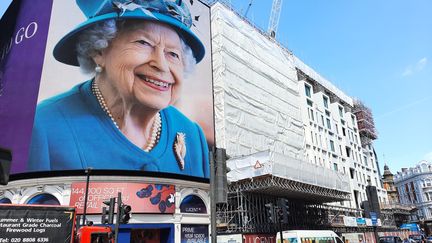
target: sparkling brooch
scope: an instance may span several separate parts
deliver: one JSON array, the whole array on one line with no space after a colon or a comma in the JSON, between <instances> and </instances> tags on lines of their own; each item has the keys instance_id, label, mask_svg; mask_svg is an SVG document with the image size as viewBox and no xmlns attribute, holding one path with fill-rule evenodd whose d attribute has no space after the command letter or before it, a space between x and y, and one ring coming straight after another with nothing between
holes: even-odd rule
<instances>
[{"instance_id":1,"label":"sparkling brooch","mask_svg":"<svg viewBox=\"0 0 432 243\"><path fill-rule=\"evenodd\" d=\"M185 133L177 132L173 148L174 149L174 153L180 169L183 170L184 170L185 165L185 161L184 161L186 154L186 135Z\"/></svg>"}]
</instances>

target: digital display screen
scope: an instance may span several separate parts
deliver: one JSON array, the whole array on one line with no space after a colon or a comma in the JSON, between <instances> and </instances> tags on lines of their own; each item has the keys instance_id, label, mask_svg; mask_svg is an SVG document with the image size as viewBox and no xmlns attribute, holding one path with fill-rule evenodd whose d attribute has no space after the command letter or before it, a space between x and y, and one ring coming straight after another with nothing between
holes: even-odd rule
<instances>
[{"instance_id":1,"label":"digital display screen","mask_svg":"<svg viewBox=\"0 0 432 243\"><path fill-rule=\"evenodd\" d=\"M112 1L56 0L37 2L25 0L12 3L1 20L0 25L8 33L0 41L0 124L1 130L0 147L12 151L12 174L40 171L84 170L89 167L95 170L125 170L168 173L209 179L209 150L214 144L214 124L211 56L210 7L199 1L164 0L160 1Z\"/></svg>"}]
</instances>

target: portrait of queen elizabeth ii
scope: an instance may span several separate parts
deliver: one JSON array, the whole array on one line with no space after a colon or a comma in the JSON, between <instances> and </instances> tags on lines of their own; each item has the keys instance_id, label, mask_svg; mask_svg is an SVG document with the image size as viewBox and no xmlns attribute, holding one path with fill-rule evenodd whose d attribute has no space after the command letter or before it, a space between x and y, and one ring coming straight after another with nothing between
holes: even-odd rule
<instances>
[{"instance_id":1,"label":"portrait of queen elizabeth ii","mask_svg":"<svg viewBox=\"0 0 432 243\"><path fill-rule=\"evenodd\" d=\"M67 34L56 44L53 53L56 60L67 65L79 66L82 71L92 74L93 78L74 86L69 90L41 102L37 105L30 149L28 171L75 170L88 168L99 169L132 170L173 173L209 178L209 152L206 138L201 127L172 105L180 98L180 91L185 82L185 78L193 72L195 67L205 56L206 50L200 39L191 30L193 19L185 1L175 0L122 1L118 0L77 0L77 5L88 19ZM56 77L62 80L62 74Z\"/></svg>"}]
</instances>

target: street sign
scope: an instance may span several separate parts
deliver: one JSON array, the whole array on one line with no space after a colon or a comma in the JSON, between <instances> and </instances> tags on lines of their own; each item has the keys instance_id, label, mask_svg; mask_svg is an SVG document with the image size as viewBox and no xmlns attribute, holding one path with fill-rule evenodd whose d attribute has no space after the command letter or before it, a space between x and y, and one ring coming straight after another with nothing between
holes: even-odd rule
<instances>
[{"instance_id":1,"label":"street sign","mask_svg":"<svg viewBox=\"0 0 432 243\"><path fill-rule=\"evenodd\" d=\"M370 216L372 221L372 225L375 226L379 225L378 224L377 219L377 213L375 212L370 212Z\"/></svg>"},{"instance_id":2,"label":"street sign","mask_svg":"<svg viewBox=\"0 0 432 243\"><path fill-rule=\"evenodd\" d=\"M62 206L52 206L8 205L4 204L0 206L0 242L42 242L46 243L67 242L72 242L73 236L73 229L75 221L75 208Z\"/></svg>"}]
</instances>

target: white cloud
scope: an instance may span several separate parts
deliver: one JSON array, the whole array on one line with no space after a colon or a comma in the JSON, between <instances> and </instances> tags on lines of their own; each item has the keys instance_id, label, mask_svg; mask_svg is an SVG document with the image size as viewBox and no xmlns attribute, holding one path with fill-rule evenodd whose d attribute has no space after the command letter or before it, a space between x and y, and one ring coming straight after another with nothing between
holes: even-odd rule
<instances>
[{"instance_id":1,"label":"white cloud","mask_svg":"<svg viewBox=\"0 0 432 243\"><path fill-rule=\"evenodd\" d=\"M404 105L396 107L389 111L383 113L376 116L376 119L380 119L387 116L396 114L406 110L417 105L425 102L431 99L432 97L432 96L428 96L417 100L407 103ZM431 158L431 162L432 160L432 152L430 152Z\"/></svg>"},{"instance_id":2,"label":"white cloud","mask_svg":"<svg viewBox=\"0 0 432 243\"><path fill-rule=\"evenodd\" d=\"M413 74L417 72L419 72L425 68L428 62L428 60L425 56L418 61L417 62L417 63L413 65L409 65L407 66L402 74L402 76L408 76Z\"/></svg>"},{"instance_id":3,"label":"white cloud","mask_svg":"<svg viewBox=\"0 0 432 243\"><path fill-rule=\"evenodd\" d=\"M402 74L402 76L408 76L412 74L413 73L412 68L411 66L408 66Z\"/></svg>"},{"instance_id":4,"label":"white cloud","mask_svg":"<svg viewBox=\"0 0 432 243\"><path fill-rule=\"evenodd\" d=\"M421 59L420 59L417 64L416 66L419 71L421 71L426 66L428 61L426 57L425 57Z\"/></svg>"}]
</instances>

